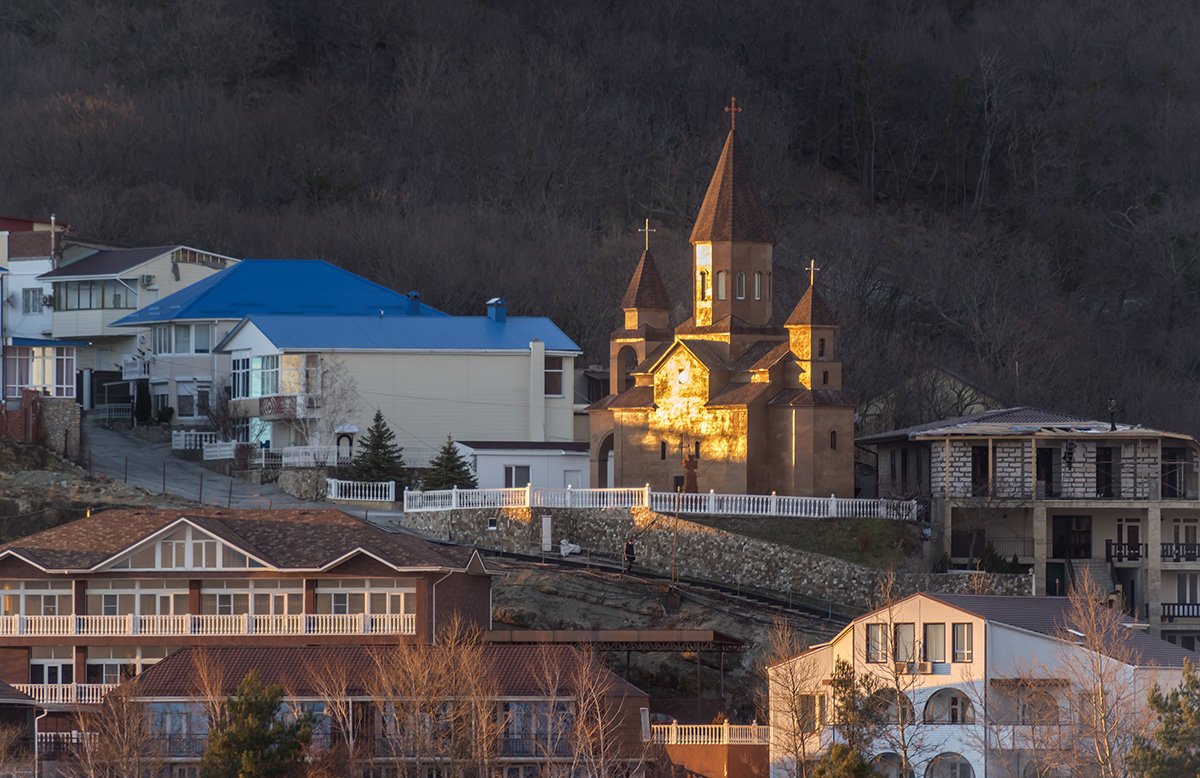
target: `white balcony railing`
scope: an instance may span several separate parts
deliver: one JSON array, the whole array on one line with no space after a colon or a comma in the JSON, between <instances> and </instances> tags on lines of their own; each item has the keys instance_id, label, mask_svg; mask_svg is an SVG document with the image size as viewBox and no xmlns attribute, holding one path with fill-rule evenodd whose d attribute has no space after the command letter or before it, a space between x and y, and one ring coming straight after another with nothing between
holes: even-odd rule
<instances>
[{"instance_id":1,"label":"white balcony railing","mask_svg":"<svg viewBox=\"0 0 1200 778\"><path fill-rule=\"evenodd\" d=\"M116 684L13 684L14 688L31 697L39 704L56 704L60 705L75 704L98 704L102 702L103 696L116 687Z\"/></svg>"},{"instance_id":2,"label":"white balcony railing","mask_svg":"<svg viewBox=\"0 0 1200 778\"><path fill-rule=\"evenodd\" d=\"M770 727L765 725L737 725L723 724L701 725L657 724L651 726L651 743L667 745L765 745L769 743Z\"/></svg>"},{"instance_id":3,"label":"white balcony railing","mask_svg":"<svg viewBox=\"0 0 1200 778\"><path fill-rule=\"evenodd\" d=\"M355 635L370 634L411 635L416 633L415 614L294 614L260 615L243 614L229 615L152 615L142 616L129 614L109 616L97 615L73 616L30 616L14 615L0 616L0 636L71 637L120 637L137 635L170 636L297 635Z\"/></svg>"},{"instance_id":4,"label":"white balcony railing","mask_svg":"<svg viewBox=\"0 0 1200 778\"><path fill-rule=\"evenodd\" d=\"M332 500L360 501L395 502L395 481L373 482L346 481L335 479L327 479L327 491L326 498Z\"/></svg>"},{"instance_id":5,"label":"white balcony railing","mask_svg":"<svg viewBox=\"0 0 1200 778\"><path fill-rule=\"evenodd\" d=\"M467 508L536 507L541 508L622 508L647 507L662 513L751 516L771 516L801 518L868 518L902 520L914 520L919 516L920 506L916 501L799 497L771 495L695 494L652 492L649 488L583 489L548 489L529 486L513 489L438 490L426 492L405 490L403 510L415 512Z\"/></svg>"},{"instance_id":6,"label":"white balcony railing","mask_svg":"<svg viewBox=\"0 0 1200 778\"><path fill-rule=\"evenodd\" d=\"M132 419L132 407L127 403L116 403L112 404L100 404L96 405L92 412L92 419L97 423L129 423Z\"/></svg>"},{"instance_id":7,"label":"white balcony railing","mask_svg":"<svg viewBox=\"0 0 1200 778\"><path fill-rule=\"evenodd\" d=\"M206 444L219 442L219 433L210 431L172 430L172 450L202 450Z\"/></svg>"}]
</instances>

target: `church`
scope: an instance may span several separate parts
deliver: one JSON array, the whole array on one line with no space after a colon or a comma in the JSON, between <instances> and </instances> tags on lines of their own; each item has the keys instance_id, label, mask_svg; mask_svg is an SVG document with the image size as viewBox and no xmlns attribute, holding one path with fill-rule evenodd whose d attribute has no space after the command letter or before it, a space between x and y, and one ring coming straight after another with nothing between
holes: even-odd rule
<instances>
[{"instance_id":1,"label":"church","mask_svg":"<svg viewBox=\"0 0 1200 778\"><path fill-rule=\"evenodd\" d=\"M610 337L610 394L589 406L592 485L640 488L648 483L654 491L697 490L723 493L853 497L853 401L843 392L835 320L812 283L784 322L772 319L774 233L762 207L734 125L728 135L690 237L692 248L692 316L672 329L669 325L671 302L647 243L622 302L624 322Z\"/></svg>"}]
</instances>

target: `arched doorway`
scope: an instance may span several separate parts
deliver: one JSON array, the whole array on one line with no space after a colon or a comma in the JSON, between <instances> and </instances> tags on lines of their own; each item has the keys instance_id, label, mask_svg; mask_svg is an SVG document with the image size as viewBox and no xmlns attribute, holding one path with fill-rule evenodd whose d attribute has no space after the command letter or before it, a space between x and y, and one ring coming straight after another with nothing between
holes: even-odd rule
<instances>
[{"instance_id":1,"label":"arched doorway","mask_svg":"<svg viewBox=\"0 0 1200 778\"><path fill-rule=\"evenodd\" d=\"M597 450L597 455L595 460L592 464L594 472L593 484L595 488L609 488L612 484L610 483L611 459L614 443L614 435L610 432L602 440Z\"/></svg>"}]
</instances>

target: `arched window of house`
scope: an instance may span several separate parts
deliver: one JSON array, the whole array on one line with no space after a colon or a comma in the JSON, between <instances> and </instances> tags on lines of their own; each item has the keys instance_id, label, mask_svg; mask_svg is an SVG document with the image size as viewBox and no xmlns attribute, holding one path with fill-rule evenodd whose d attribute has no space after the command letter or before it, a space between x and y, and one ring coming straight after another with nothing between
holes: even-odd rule
<instances>
[{"instance_id":1,"label":"arched window of house","mask_svg":"<svg viewBox=\"0 0 1200 778\"><path fill-rule=\"evenodd\" d=\"M699 276L699 299L703 301L707 300L708 294L708 290L707 286L708 280L708 275L706 271L700 271Z\"/></svg>"},{"instance_id":2,"label":"arched window of house","mask_svg":"<svg viewBox=\"0 0 1200 778\"><path fill-rule=\"evenodd\" d=\"M722 270L717 272L716 277L716 299L721 300L726 300L726 272Z\"/></svg>"},{"instance_id":3,"label":"arched window of house","mask_svg":"<svg viewBox=\"0 0 1200 778\"><path fill-rule=\"evenodd\" d=\"M830 432L830 449L837 449L837 433L835 430Z\"/></svg>"},{"instance_id":4,"label":"arched window of house","mask_svg":"<svg viewBox=\"0 0 1200 778\"><path fill-rule=\"evenodd\" d=\"M760 300L762 295L762 275L761 271L756 271L754 275L754 300Z\"/></svg>"},{"instance_id":5,"label":"arched window of house","mask_svg":"<svg viewBox=\"0 0 1200 778\"><path fill-rule=\"evenodd\" d=\"M737 300L745 299L745 273L740 271L736 274L735 281L735 294Z\"/></svg>"},{"instance_id":6,"label":"arched window of house","mask_svg":"<svg viewBox=\"0 0 1200 778\"><path fill-rule=\"evenodd\" d=\"M822 338L818 340L818 357L825 357L825 339Z\"/></svg>"}]
</instances>

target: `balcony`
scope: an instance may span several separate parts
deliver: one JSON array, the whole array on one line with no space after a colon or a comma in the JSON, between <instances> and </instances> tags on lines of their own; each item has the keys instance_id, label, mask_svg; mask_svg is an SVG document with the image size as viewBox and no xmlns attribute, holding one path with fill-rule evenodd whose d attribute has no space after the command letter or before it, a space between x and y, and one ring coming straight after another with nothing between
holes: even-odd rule
<instances>
[{"instance_id":1,"label":"balcony","mask_svg":"<svg viewBox=\"0 0 1200 778\"><path fill-rule=\"evenodd\" d=\"M1164 620L1172 620L1176 618L1200 618L1200 603L1162 603L1162 616Z\"/></svg>"},{"instance_id":2,"label":"balcony","mask_svg":"<svg viewBox=\"0 0 1200 778\"><path fill-rule=\"evenodd\" d=\"M316 418L319 414L320 399L318 395L300 394L292 395L274 395L259 398L259 417L265 421Z\"/></svg>"},{"instance_id":3,"label":"balcony","mask_svg":"<svg viewBox=\"0 0 1200 778\"><path fill-rule=\"evenodd\" d=\"M1105 559L1112 562L1139 562L1146 558L1147 554L1146 544L1132 543L1121 543L1106 539L1105 544L1106 548Z\"/></svg>"},{"instance_id":4,"label":"balcony","mask_svg":"<svg viewBox=\"0 0 1200 778\"><path fill-rule=\"evenodd\" d=\"M39 704L69 705L82 704L101 704L104 695L116 687L116 684L13 684L14 688L31 697Z\"/></svg>"},{"instance_id":5,"label":"balcony","mask_svg":"<svg viewBox=\"0 0 1200 778\"><path fill-rule=\"evenodd\" d=\"M122 637L138 635L160 637L258 635L268 636L309 635L416 635L415 614L306 614L262 615L240 614L236 615L204 615L28 616L16 615L0 616L0 637L20 636L39 637Z\"/></svg>"},{"instance_id":6,"label":"balcony","mask_svg":"<svg viewBox=\"0 0 1200 778\"><path fill-rule=\"evenodd\" d=\"M1195 562L1200 560L1200 543L1183 543L1165 542L1161 544L1161 560L1167 562Z\"/></svg>"},{"instance_id":7,"label":"balcony","mask_svg":"<svg viewBox=\"0 0 1200 778\"><path fill-rule=\"evenodd\" d=\"M722 724L700 725L656 724L651 726L651 741L656 744L671 745L765 745L769 743L770 727L765 725L738 725Z\"/></svg>"},{"instance_id":8,"label":"balcony","mask_svg":"<svg viewBox=\"0 0 1200 778\"><path fill-rule=\"evenodd\" d=\"M144 358L137 355L127 354L122 356L122 380L135 380L149 378L149 362Z\"/></svg>"}]
</instances>

